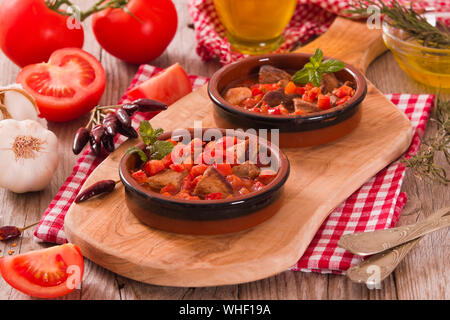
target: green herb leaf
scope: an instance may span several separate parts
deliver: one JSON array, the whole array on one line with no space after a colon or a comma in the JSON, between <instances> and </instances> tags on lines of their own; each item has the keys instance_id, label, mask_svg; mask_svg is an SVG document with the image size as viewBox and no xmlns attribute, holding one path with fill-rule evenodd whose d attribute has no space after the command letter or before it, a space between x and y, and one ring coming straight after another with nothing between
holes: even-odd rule
<instances>
[{"instance_id":1,"label":"green herb leaf","mask_svg":"<svg viewBox=\"0 0 450 320\"><path fill-rule=\"evenodd\" d=\"M147 162L148 160L148 158L144 151L140 149L135 146L131 147L125 152L128 154L130 154L137 153L137 154L143 162Z\"/></svg>"},{"instance_id":2,"label":"green herb leaf","mask_svg":"<svg viewBox=\"0 0 450 320\"><path fill-rule=\"evenodd\" d=\"M147 145L146 150L148 150L149 156L143 151L136 147L132 147L127 150L127 153L137 153L140 157L143 162L147 162L149 159L156 159L160 160L162 159L171 152L174 146L170 141L162 141L157 138L163 133L163 129L159 128L155 130L148 121L145 120L140 122L139 133L144 143Z\"/></svg>"},{"instance_id":3,"label":"green herb leaf","mask_svg":"<svg viewBox=\"0 0 450 320\"><path fill-rule=\"evenodd\" d=\"M311 62L315 69L319 67L321 62L322 62L323 57L323 53L321 49L317 48L314 54L310 59Z\"/></svg>"},{"instance_id":4,"label":"green herb leaf","mask_svg":"<svg viewBox=\"0 0 450 320\"><path fill-rule=\"evenodd\" d=\"M293 79L292 77L293 82L303 84L305 84L309 82L309 78L308 71L307 69L303 69L299 71L298 71L294 74Z\"/></svg>"},{"instance_id":5,"label":"green herb leaf","mask_svg":"<svg viewBox=\"0 0 450 320\"><path fill-rule=\"evenodd\" d=\"M339 71L345 68L345 64L343 62L336 60L332 59L328 59L320 64L319 69L322 73L331 73Z\"/></svg>"},{"instance_id":6,"label":"green herb leaf","mask_svg":"<svg viewBox=\"0 0 450 320\"><path fill-rule=\"evenodd\" d=\"M317 87L321 85L320 84L322 80L322 74L317 70L309 70L308 74L309 78L309 80L313 85Z\"/></svg>"},{"instance_id":7,"label":"green herb leaf","mask_svg":"<svg viewBox=\"0 0 450 320\"><path fill-rule=\"evenodd\" d=\"M156 138L155 133L150 123L149 122L145 120L140 122L139 131L139 133L143 141L146 145L149 145L156 141Z\"/></svg>"},{"instance_id":8,"label":"green herb leaf","mask_svg":"<svg viewBox=\"0 0 450 320\"><path fill-rule=\"evenodd\" d=\"M315 52L310 58L310 62L306 63L303 68L295 73L292 79L293 83L302 84L311 83L316 87L320 86L322 79L322 75L325 73L331 73L339 71L345 68L345 64L342 62L337 60L331 59L322 62L323 58L323 54L322 50L318 48Z\"/></svg>"},{"instance_id":9,"label":"green herb leaf","mask_svg":"<svg viewBox=\"0 0 450 320\"><path fill-rule=\"evenodd\" d=\"M157 140L157 141L152 144L152 145L148 147L149 150L151 155L150 158L153 159L161 160L171 152L174 146L170 141L165 141Z\"/></svg>"}]
</instances>

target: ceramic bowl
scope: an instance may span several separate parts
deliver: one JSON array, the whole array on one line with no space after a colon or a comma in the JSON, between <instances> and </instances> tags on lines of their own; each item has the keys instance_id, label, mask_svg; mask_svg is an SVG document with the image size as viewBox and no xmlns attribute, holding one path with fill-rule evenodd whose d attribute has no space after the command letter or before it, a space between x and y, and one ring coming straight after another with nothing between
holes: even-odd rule
<instances>
[{"instance_id":1,"label":"ceramic bowl","mask_svg":"<svg viewBox=\"0 0 450 320\"><path fill-rule=\"evenodd\" d=\"M119 170L121 180L125 187L125 199L129 210L143 223L151 227L170 232L186 234L207 235L228 233L235 232L250 228L266 220L275 214L279 205L273 202L278 198L289 175L290 167L287 157L275 146L260 137L258 141L260 147L267 148L278 166L278 171L276 177L262 189L245 195L237 196L231 199L211 200L188 200L162 195L139 184L132 178L131 174L142 162L135 154L125 154L121 160ZM168 132L161 135L160 140L171 138L175 141L179 138L175 132ZM193 137L194 129L186 129ZM224 134L226 129L218 129ZM140 143L139 148L143 149L144 145ZM243 137L237 131L235 135Z\"/></svg>"},{"instance_id":2,"label":"ceramic bowl","mask_svg":"<svg viewBox=\"0 0 450 320\"><path fill-rule=\"evenodd\" d=\"M215 119L217 124L224 127L266 129L278 129L285 139L281 142L281 146L287 143L293 146L303 146L314 145L331 141L350 133L356 126L360 118L359 107L367 92L367 85L364 75L353 66L346 64L345 68L334 75L342 82L353 81L356 85L356 91L354 95L346 104L326 110L305 115L269 115L253 112L231 104L225 100L223 96L224 92L232 83L256 73L262 65L269 65L286 70L292 73L302 68L309 60L312 54L302 53L287 53L285 54L271 54L246 58L225 66L216 72L212 77L208 85L208 93L215 106ZM329 58L324 56L324 60Z\"/></svg>"}]
</instances>

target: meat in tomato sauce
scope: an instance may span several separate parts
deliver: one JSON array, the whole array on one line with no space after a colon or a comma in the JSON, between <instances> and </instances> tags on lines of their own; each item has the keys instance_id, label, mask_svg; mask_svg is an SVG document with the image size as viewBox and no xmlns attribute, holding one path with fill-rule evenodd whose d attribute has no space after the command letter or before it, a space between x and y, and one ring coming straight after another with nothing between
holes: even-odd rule
<instances>
[{"instance_id":1,"label":"meat in tomato sauce","mask_svg":"<svg viewBox=\"0 0 450 320\"><path fill-rule=\"evenodd\" d=\"M240 139L233 137L226 136L209 142L203 142L198 139L194 139L188 144L170 140L174 145L173 151L161 160L149 160L132 173L132 177L141 185L154 192L158 192L162 195L189 200L209 200L230 199L234 197L251 193L262 189L274 179L278 173L262 165L257 161L253 163L249 154L249 140Z\"/></svg>"},{"instance_id":2,"label":"meat in tomato sauce","mask_svg":"<svg viewBox=\"0 0 450 320\"><path fill-rule=\"evenodd\" d=\"M265 65L260 67L258 74L237 83L225 90L224 98L230 103L254 112L273 115L307 115L312 113L330 109L345 104L355 93L356 87L354 83L350 81L340 82L333 73L329 73L323 74L321 85L317 87L310 83L303 85L297 85L292 80L292 75L288 72L269 65Z\"/></svg>"}]
</instances>

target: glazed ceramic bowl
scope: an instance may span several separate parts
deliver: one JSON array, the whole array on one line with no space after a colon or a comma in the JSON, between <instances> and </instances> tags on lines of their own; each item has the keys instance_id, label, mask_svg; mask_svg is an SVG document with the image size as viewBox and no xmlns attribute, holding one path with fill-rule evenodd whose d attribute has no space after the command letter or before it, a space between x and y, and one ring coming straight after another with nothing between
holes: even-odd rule
<instances>
[{"instance_id":1,"label":"glazed ceramic bowl","mask_svg":"<svg viewBox=\"0 0 450 320\"><path fill-rule=\"evenodd\" d=\"M188 200L162 195L139 184L132 178L131 173L140 166L141 161L135 154L125 154L121 160L119 170L121 180L125 187L125 198L128 209L144 224L162 230L177 233L203 235L221 234L235 232L250 228L265 221L276 213L279 205L275 201L281 193L284 184L289 176L290 166L287 157L276 147L260 137L258 141L260 148L267 148L273 160L278 167L277 175L272 181L259 191L252 192L246 195L236 196L231 199L211 200ZM159 139L164 140L170 138L176 141L180 138L176 132L163 133ZM193 129L187 129L192 138L194 133ZM235 136L242 137L242 133L236 131ZM225 129L216 129L224 134ZM143 149L144 145L140 143L139 148ZM202 134L208 129L204 128Z\"/></svg>"},{"instance_id":2,"label":"glazed ceramic bowl","mask_svg":"<svg viewBox=\"0 0 450 320\"><path fill-rule=\"evenodd\" d=\"M345 68L334 75L342 82L349 80L356 84L356 93L346 104L326 110L305 115L270 115L253 112L231 104L224 99L223 95L232 83L258 73L259 68L263 65L270 65L287 71L292 74L303 67L309 60L312 54L300 53L287 53L285 54L271 54L246 58L225 66L216 72L212 77L208 85L208 93L215 106L215 119L217 124L222 127L265 129L280 129L280 146L306 146L324 143L337 139L349 133L355 128L360 119L359 106L367 94L367 85L364 75L354 67L346 64Z\"/></svg>"}]
</instances>

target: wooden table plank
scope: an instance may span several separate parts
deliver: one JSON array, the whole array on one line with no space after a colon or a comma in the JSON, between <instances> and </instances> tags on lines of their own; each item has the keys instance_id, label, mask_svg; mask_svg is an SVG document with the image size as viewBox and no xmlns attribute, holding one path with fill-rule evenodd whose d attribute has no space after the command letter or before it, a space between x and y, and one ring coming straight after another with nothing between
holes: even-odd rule
<instances>
[{"instance_id":1,"label":"wooden table plank","mask_svg":"<svg viewBox=\"0 0 450 320\"><path fill-rule=\"evenodd\" d=\"M86 261L86 270L82 289L62 298L70 299L270 299L450 299L450 271L448 257L450 253L450 236L446 229L427 236L412 251L389 278L383 282L381 290L369 290L364 286L352 283L343 276L287 271L270 278L240 285L203 288L184 288L164 287L148 285L124 278L100 267L90 261ZM50 186L41 192L23 195L18 195L0 189L0 224L22 226L35 221L40 218L46 207L71 171L77 158L70 151L73 132L86 121L85 117L65 124L50 124L49 128L57 134L60 142L61 161ZM185 1L176 0L179 22L178 31L172 43L161 57L151 63L164 68L178 61L188 73L209 76L221 66L217 61L202 62L195 52L195 32L187 26L190 20ZM407 224L424 218L434 210L450 204L449 188L435 184L430 185L418 180L408 169L402 190L408 193L408 202L402 213L400 224ZM128 86L137 68L113 58L98 46L90 29L90 19L84 23L85 37L84 49L99 57L107 72L107 86L101 101L104 104L116 102ZM400 70L391 54L387 53L375 61L367 71L368 78L383 92L434 93L434 89L418 84L409 78ZM7 254L8 250L15 249L17 253L38 249L46 246L32 237L33 230L27 230L16 246L12 247L12 242L0 244L1 254ZM0 85L5 85L13 82L19 69L0 52ZM1 278L0 283L0 299L31 299L8 286ZM92 2L87 0L76 1L83 9ZM426 132L426 137L434 133L433 128L429 127ZM439 159L439 164L444 164L443 159ZM450 93L445 93L446 98L450 97Z\"/></svg>"}]
</instances>

